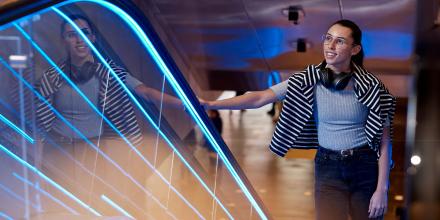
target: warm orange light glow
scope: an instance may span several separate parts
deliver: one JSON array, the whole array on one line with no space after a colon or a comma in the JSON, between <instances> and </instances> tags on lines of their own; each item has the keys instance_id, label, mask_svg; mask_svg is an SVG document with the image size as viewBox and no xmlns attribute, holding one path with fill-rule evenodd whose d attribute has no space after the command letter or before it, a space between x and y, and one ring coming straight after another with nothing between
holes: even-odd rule
<instances>
[{"instance_id":1,"label":"warm orange light glow","mask_svg":"<svg viewBox=\"0 0 440 220\"><path fill-rule=\"evenodd\" d=\"M404 198L403 195L395 195L394 198L396 201L403 201Z\"/></svg>"}]
</instances>

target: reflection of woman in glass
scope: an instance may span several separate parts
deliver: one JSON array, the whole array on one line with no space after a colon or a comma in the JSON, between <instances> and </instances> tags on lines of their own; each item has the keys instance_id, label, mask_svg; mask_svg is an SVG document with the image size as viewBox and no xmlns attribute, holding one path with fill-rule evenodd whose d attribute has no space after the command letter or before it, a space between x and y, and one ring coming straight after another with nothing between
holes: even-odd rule
<instances>
[{"instance_id":1,"label":"reflection of woman in glass","mask_svg":"<svg viewBox=\"0 0 440 220\"><path fill-rule=\"evenodd\" d=\"M100 107L111 122L135 145L139 143L141 136L132 106L128 96L109 71L92 53L90 48L73 27L65 20L61 26L61 33L63 41L67 51L67 58L59 66L63 71L90 100L95 106ZM101 119L88 105L84 100L63 78L55 68L51 68L44 72L39 84L39 91L49 102L53 106L70 122L89 138L101 135L100 127ZM164 99L164 103L170 106L182 106L181 102L177 99L168 95L164 95L159 91L146 86L141 82L132 76L124 69L111 60L106 59L112 69L127 86L130 90L134 91L137 95L146 100L156 102ZM63 122L57 119L55 116L43 102L38 105L37 117L46 131L51 131L69 138L80 138L77 133L73 131ZM96 43L95 29L93 25L86 17L79 15L68 16L88 38L92 43ZM72 100L66 99L70 96Z\"/></svg>"},{"instance_id":2,"label":"reflection of woman in glass","mask_svg":"<svg viewBox=\"0 0 440 220\"><path fill-rule=\"evenodd\" d=\"M303 71L292 75L289 79L264 91L259 91L228 99L216 101L201 101L207 109L228 109L257 108L266 104L284 99L284 105L269 148L278 156L284 156L290 148L318 148L315 160L315 202L317 214L317 219L347 219L349 215L353 220L373 218L381 218L387 210L387 198L389 175L391 160L391 142L390 131L395 105L395 99L378 79L362 67L363 55L361 40L361 31L356 24L348 20L341 20L334 23L323 37L323 51L325 60L320 65L310 65Z\"/></svg>"},{"instance_id":3,"label":"reflection of woman in glass","mask_svg":"<svg viewBox=\"0 0 440 220\"><path fill-rule=\"evenodd\" d=\"M120 189L126 189L123 193L127 196L136 196L130 194L127 178L120 173L107 159L103 159L92 147L91 142L124 169L136 166L130 163L129 157L132 153L122 140L111 138L101 138L103 134L111 131L102 118L85 100L61 75L55 68L50 68L44 72L37 89L47 102L38 102L37 107L37 118L40 128L48 133L43 149L43 171L59 183L63 183L67 180L71 181L68 185L72 186L69 190L77 196L83 198L96 189L101 190L106 189L99 180L94 181L95 176L102 178L104 182ZM87 98L114 126L134 146L138 146L142 140L142 133L132 104L127 94L107 68L92 53L91 49L75 29L65 20L61 25L61 35L67 54L67 58L57 65ZM175 98L148 87L133 77L124 69L108 58L106 61L122 82L139 96L148 101L159 102L163 100L167 105L182 106L181 102ZM96 30L93 25L86 17L79 15L68 16L92 43L96 43ZM69 123L62 120L51 110L53 106ZM138 166L134 172L141 172ZM53 210L44 204L46 210ZM99 196L95 201L100 201Z\"/></svg>"},{"instance_id":4,"label":"reflection of woman in glass","mask_svg":"<svg viewBox=\"0 0 440 220\"><path fill-rule=\"evenodd\" d=\"M42 159L42 168L44 173L63 186L80 199L94 198L93 203L102 204L99 199L90 196L92 191L97 192L108 193L101 191L105 188L100 178L109 185L122 188L124 179L110 163L100 157L90 143L97 147L117 163L125 165L129 158L129 149L116 140L102 138L105 128L102 118L85 100L61 75L56 69L52 67L44 72L37 89L50 105L43 102L37 104L37 118L39 126L48 133L44 143ZM132 105L128 96L109 71L92 53L88 45L70 24L65 21L61 25L61 36L68 56L57 65L63 72L104 116L135 146L139 145L142 140L142 134ZM145 86L133 77L124 69L118 66L111 60L107 60L113 70L129 89L138 93L139 89ZM87 18L79 15L71 15L70 18L89 39L92 43L96 43L95 28ZM63 212L48 200L44 200L43 205L45 212ZM51 107L57 110L69 123L56 116ZM49 193L57 195L55 191Z\"/></svg>"},{"instance_id":5,"label":"reflection of woman in glass","mask_svg":"<svg viewBox=\"0 0 440 220\"><path fill-rule=\"evenodd\" d=\"M136 120L134 112L128 97L107 69L92 53L90 48L73 27L65 20L61 26L61 33L63 41L67 51L67 58L59 65L62 70L91 101L95 106L99 106L104 109L104 112L111 122L118 126L116 127L135 144L139 143L141 135ZM101 119L87 104L83 99L63 78L54 68L50 68L44 73L40 83L40 91L43 96L48 99L51 104L70 122L84 132L86 137L96 137L102 134L99 130ZM161 93L144 85L144 84L132 76L124 69L117 65L111 60L106 60L121 80L126 83L127 87L141 97L147 100L161 100ZM78 134L72 131L66 124L59 120L49 111L44 103L40 103L37 115L45 129L72 138L79 138ZM95 29L93 25L86 17L79 15L71 15L70 18L89 39L92 43L96 43ZM74 100L66 99L71 96ZM179 104L177 100L173 102Z\"/></svg>"}]
</instances>

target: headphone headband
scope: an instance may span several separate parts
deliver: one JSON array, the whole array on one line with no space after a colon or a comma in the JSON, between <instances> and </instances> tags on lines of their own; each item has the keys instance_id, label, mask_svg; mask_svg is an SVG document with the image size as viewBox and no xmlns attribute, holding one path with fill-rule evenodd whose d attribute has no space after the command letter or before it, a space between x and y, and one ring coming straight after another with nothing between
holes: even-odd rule
<instances>
[{"instance_id":1,"label":"headphone headband","mask_svg":"<svg viewBox=\"0 0 440 220\"><path fill-rule=\"evenodd\" d=\"M338 74L335 74L331 69L326 67L327 64L325 60L321 63L319 70L322 85L329 89L339 90L343 90L348 84L351 78L352 74L351 72L342 72Z\"/></svg>"},{"instance_id":2,"label":"headphone headband","mask_svg":"<svg viewBox=\"0 0 440 220\"><path fill-rule=\"evenodd\" d=\"M78 84L83 84L87 82L93 77L96 72L97 67L97 63L93 62L87 61L80 67L77 67L73 65L72 64L69 56L66 62L66 72L69 73L69 76L72 81Z\"/></svg>"}]
</instances>

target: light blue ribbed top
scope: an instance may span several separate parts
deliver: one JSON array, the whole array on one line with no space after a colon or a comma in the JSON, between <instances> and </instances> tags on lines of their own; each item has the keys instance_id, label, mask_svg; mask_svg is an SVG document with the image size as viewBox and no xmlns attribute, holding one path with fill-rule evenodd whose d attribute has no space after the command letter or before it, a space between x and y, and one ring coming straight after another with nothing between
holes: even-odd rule
<instances>
[{"instance_id":1,"label":"light blue ribbed top","mask_svg":"<svg viewBox=\"0 0 440 220\"><path fill-rule=\"evenodd\" d=\"M339 91L328 89L319 83L315 86L315 92L314 115L318 132L318 139L320 146L328 149L337 150L349 149L362 146L368 143L367 137L365 131L365 125L368 115L368 108L359 102L353 90L345 90ZM283 100L286 94L288 85L288 80L273 86L270 88L276 95L279 100Z\"/></svg>"},{"instance_id":2,"label":"light blue ribbed top","mask_svg":"<svg viewBox=\"0 0 440 220\"><path fill-rule=\"evenodd\" d=\"M365 125L368 115L368 108L359 102L353 90L347 90L337 91L332 89L328 89L319 83L315 88L315 92L314 115L316 120L318 135L318 141L321 147L333 150L341 150L359 147L368 144L367 137L365 131Z\"/></svg>"},{"instance_id":3,"label":"light blue ribbed top","mask_svg":"<svg viewBox=\"0 0 440 220\"><path fill-rule=\"evenodd\" d=\"M101 123L102 119L73 88L68 83L64 83L54 95L54 106L60 113L69 122L88 138L96 137L102 134ZM95 107L101 111L98 105L98 99L100 80L97 76L95 76L83 84L77 84L77 86L88 99L92 102ZM57 117L53 125L53 130L57 133L70 138L80 138L79 134L78 134L64 122ZM126 85L131 90L132 90L143 83L141 82L129 74L126 74Z\"/></svg>"}]
</instances>

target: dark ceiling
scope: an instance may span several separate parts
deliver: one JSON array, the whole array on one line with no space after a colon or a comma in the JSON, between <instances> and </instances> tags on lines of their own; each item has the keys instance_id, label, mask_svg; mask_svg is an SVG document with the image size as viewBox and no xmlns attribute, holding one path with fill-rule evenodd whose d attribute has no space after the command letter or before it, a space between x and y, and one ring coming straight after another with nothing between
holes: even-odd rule
<instances>
[{"instance_id":1,"label":"dark ceiling","mask_svg":"<svg viewBox=\"0 0 440 220\"><path fill-rule=\"evenodd\" d=\"M302 69L312 63L318 63L323 59L321 47L321 37L332 23L342 17L356 21L363 31L363 45L366 55L365 63L368 70L378 75L386 81L400 82L389 87L401 96L405 96L408 76L411 72L415 22L416 0L301 0L278 0L186 0L182 1L168 0L141 0L135 1L143 11L150 16L156 26L162 29L161 37L169 39L166 47L173 47L174 51L195 74L225 73L225 78L242 73L269 74L273 72L293 72ZM290 6L300 5L304 8L305 16L298 25L294 25L282 11ZM307 42L307 52L296 52L296 43L299 38L304 38ZM243 89L261 89L262 86L250 86Z\"/></svg>"}]
</instances>

